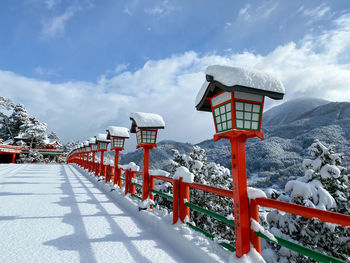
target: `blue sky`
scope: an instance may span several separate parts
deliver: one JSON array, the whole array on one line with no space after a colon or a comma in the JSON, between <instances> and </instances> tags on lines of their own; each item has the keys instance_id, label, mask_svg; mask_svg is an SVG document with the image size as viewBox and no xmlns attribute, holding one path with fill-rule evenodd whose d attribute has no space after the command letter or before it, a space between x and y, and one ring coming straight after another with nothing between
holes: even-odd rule
<instances>
[{"instance_id":1,"label":"blue sky","mask_svg":"<svg viewBox=\"0 0 350 263\"><path fill-rule=\"evenodd\" d=\"M193 101L204 77L205 67L211 64L221 64L254 68L272 73L281 79L287 90L286 99L302 96L316 96L331 100L349 100L350 72L350 4L348 0L338 1L211 1L200 0L186 1L157 0L104 1L90 0L24 0L22 1L0 1L0 74L1 96L9 97L16 103L24 103L29 112L45 122L65 140L84 139L104 130L106 125L120 125L129 126L128 114L133 111L163 112L168 131L164 131L160 139L174 139L182 141L197 142L211 137L214 131L210 116L195 112ZM273 106L272 102L268 102L267 107ZM185 131L179 133L179 127Z\"/></svg>"}]
</instances>

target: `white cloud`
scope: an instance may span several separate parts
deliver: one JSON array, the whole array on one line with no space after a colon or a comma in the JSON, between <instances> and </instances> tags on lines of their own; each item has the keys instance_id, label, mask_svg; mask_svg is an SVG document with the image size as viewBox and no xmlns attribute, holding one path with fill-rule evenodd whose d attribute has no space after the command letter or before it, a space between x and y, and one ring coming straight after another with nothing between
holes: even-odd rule
<instances>
[{"instance_id":1,"label":"white cloud","mask_svg":"<svg viewBox=\"0 0 350 263\"><path fill-rule=\"evenodd\" d=\"M299 10L301 12L302 12L304 16L308 16L313 18L314 19L318 19L324 16L328 13L329 13L331 9L330 8L326 3L323 3L318 6L312 9L306 9L302 6Z\"/></svg>"},{"instance_id":2,"label":"white cloud","mask_svg":"<svg viewBox=\"0 0 350 263\"><path fill-rule=\"evenodd\" d=\"M52 9L56 6L62 1L60 0L45 0L44 2L46 6L48 9Z\"/></svg>"},{"instance_id":3,"label":"white cloud","mask_svg":"<svg viewBox=\"0 0 350 263\"><path fill-rule=\"evenodd\" d=\"M43 27L41 32L42 36L47 37L52 37L57 35L58 34L62 34L65 30L65 26L68 21L72 18L79 9L75 7L71 7L66 9L64 13L58 16L54 17L50 20L43 23Z\"/></svg>"},{"instance_id":4,"label":"white cloud","mask_svg":"<svg viewBox=\"0 0 350 263\"><path fill-rule=\"evenodd\" d=\"M203 81L205 68L211 64L219 64L252 68L269 72L281 79L286 88L286 99L303 96L314 96L335 101L350 101L350 58L344 61L344 55L349 54L350 40L350 14L344 15L333 22L334 28L319 35L308 35L298 43L288 43L277 47L265 56L248 52L223 55L212 54L200 56L194 52L187 52L156 61L148 60L142 67L135 71L126 71L126 68L108 77L103 76L97 83L81 82L70 82L55 84L49 82L24 77L8 71L0 71L0 84L3 96L26 105L30 113L36 116L42 121L47 122L50 129L54 130L66 140L71 139L85 139L99 132L103 132L108 125L115 125L130 126L129 114L134 111L141 111L158 113L162 114L166 122L166 129L159 132L161 139L172 139L182 141L197 142L211 137L214 132L212 123L211 114L204 112L196 112L194 105L194 100ZM267 106L271 105L272 101L267 99ZM133 136L130 141L135 141Z\"/></svg>"},{"instance_id":5,"label":"white cloud","mask_svg":"<svg viewBox=\"0 0 350 263\"><path fill-rule=\"evenodd\" d=\"M152 15L165 16L171 13L177 9L169 0L164 0L160 3L151 8L149 8L145 9L145 12Z\"/></svg>"},{"instance_id":6,"label":"white cloud","mask_svg":"<svg viewBox=\"0 0 350 263\"><path fill-rule=\"evenodd\" d=\"M261 4L261 5L254 8L249 4L247 4L242 8L239 11L238 15L238 19L241 19L245 21L257 21L262 19L266 19L275 11L279 4L273 1L266 1Z\"/></svg>"},{"instance_id":7,"label":"white cloud","mask_svg":"<svg viewBox=\"0 0 350 263\"><path fill-rule=\"evenodd\" d=\"M48 76L57 75L57 71L53 69L49 69L38 66L38 67L35 68L34 71L36 74L41 75L46 75Z\"/></svg>"}]
</instances>

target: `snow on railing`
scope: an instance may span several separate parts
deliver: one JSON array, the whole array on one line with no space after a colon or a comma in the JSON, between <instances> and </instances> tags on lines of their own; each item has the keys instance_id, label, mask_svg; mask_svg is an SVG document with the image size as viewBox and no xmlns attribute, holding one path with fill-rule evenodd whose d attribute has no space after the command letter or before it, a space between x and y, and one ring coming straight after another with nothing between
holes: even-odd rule
<instances>
[{"instance_id":1,"label":"snow on railing","mask_svg":"<svg viewBox=\"0 0 350 263\"><path fill-rule=\"evenodd\" d=\"M106 165L79 158L79 155L73 155L66 161L69 163L75 163L96 175L102 175L106 183L111 183L113 186L112 191L116 187L120 188L124 185L125 195L129 195L142 201L139 209L144 209L148 207L153 209L155 205L154 200L154 195L158 195L172 202L173 210L173 224L176 224L179 219L193 229L202 233L209 238L215 240L219 240L214 235L190 223L190 208L207 215L227 224L234 227L235 223L232 216L226 217L201 207L191 202L190 195L190 188L229 198L233 198L232 190L223 189L193 182L193 175L187 170L182 168L177 170L173 178L169 177L169 173L160 170L150 171L150 189L148 195L148 199L143 200L136 192L136 188L144 189L137 179L137 175L143 175L143 171L139 171L139 167L133 163L126 165L121 165L116 169L111 165ZM324 222L336 224L346 227L350 227L350 216L341 214L284 202L266 198L265 193L258 189L248 188L249 206L249 212L252 223L250 225L251 230L250 237L251 242L256 250L261 253L260 237L269 241L288 248L313 259L323 262L344 262L340 260L310 249L285 239L275 236L264 230L259 224L259 206L267 207L277 209L289 213ZM174 186L172 195L155 190L155 180L159 180L170 183ZM235 251L235 247L224 241L217 243L231 251Z\"/></svg>"}]
</instances>

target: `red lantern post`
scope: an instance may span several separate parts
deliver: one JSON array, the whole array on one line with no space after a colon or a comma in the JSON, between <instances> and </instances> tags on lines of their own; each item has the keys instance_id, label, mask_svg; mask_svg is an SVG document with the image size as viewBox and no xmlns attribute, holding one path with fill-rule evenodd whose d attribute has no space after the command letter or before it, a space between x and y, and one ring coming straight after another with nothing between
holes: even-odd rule
<instances>
[{"instance_id":1,"label":"red lantern post","mask_svg":"<svg viewBox=\"0 0 350 263\"><path fill-rule=\"evenodd\" d=\"M154 195L150 195L149 165L149 150L157 146L156 141L157 139L158 129L164 129L165 125L163 118L158 114L138 112L130 113L130 120L132 121L132 125L130 131L132 133L136 133L137 143L137 148L143 148L143 183L142 200L146 200L149 196L152 200Z\"/></svg>"},{"instance_id":2,"label":"red lantern post","mask_svg":"<svg viewBox=\"0 0 350 263\"><path fill-rule=\"evenodd\" d=\"M214 141L222 139L229 139L231 146L234 208L235 228L236 256L240 257L249 252L250 248L250 242L253 238L250 235L250 219L249 202L247 192L246 163L245 158L245 143L248 138L257 137L263 139L264 135L261 131L261 126L264 101L264 95L274 99L282 99L284 95L284 88L281 82L268 74L255 71L251 71L243 69L223 66L209 66L206 71L206 80L198 94L196 100L196 109L199 111L205 111L212 112L216 133L214 136Z\"/></svg>"},{"instance_id":3,"label":"red lantern post","mask_svg":"<svg viewBox=\"0 0 350 263\"><path fill-rule=\"evenodd\" d=\"M106 131L107 131L107 139L111 140L111 150L115 150L114 171L114 175L113 184L117 184L120 185L118 182L119 178L118 169L119 169L118 165L119 159L119 151L125 150L124 149L125 139L130 137L128 128L123 127L113 126L109 126Z\"/></svg>"}]
</instances>

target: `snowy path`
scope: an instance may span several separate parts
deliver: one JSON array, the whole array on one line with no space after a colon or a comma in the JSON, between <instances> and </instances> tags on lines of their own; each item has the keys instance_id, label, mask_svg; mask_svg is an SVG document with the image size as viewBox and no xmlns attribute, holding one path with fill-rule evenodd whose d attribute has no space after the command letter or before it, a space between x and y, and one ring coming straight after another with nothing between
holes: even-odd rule
<instances>
[{"instance_id":1,"label":"snowy path","mask_svg":"<svg viewBox=\"0 0 350 263\"><path fill-rule=\"evenodd\" d=\"M97 188L73 166L61 165L0 165L0 263L9 262L13 263L22 262L86 262L90 263L99 262L160 262L164 263L177 262L194 262L190 258L186 258L186 254L176 252L171 246L149 227L128 213L125 209L114 202L103 192Z\"/></svg>"}]
</instances>

